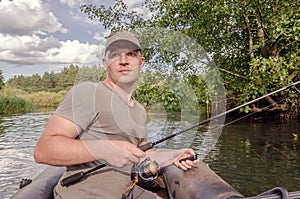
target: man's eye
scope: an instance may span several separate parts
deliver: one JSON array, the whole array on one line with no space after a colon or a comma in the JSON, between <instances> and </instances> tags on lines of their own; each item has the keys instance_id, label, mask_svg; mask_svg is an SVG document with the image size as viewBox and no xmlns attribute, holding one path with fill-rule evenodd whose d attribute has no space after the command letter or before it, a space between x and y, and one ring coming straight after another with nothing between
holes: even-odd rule
<instances>
[{"instance_id":1,"label":"man's eye","mask_svg":"<svg viewBox=\"0 0 300 199\"><path fill-rule=\"evenodd\" d=\"M131 51L126 54L129 56L136 57L137 55L137 53L133 51Z\"/></svg>"},{"instance_id":2,"label":"man's eye","mask_svg":"<svg viewBox=\"0 0 300 199\"><path fill-rule=\"evenodd\" d=\"M111 58L115 58L119 56L119 53L115 52L112 53L108 56Z\"/></svg>"}]
</instances>

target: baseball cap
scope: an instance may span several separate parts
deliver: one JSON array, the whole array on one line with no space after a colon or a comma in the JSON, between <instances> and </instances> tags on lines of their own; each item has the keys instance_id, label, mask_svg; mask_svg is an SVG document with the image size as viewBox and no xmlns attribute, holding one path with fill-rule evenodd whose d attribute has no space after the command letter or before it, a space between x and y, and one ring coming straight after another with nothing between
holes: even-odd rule
<instances>
[{"instance_id":1,"label":"baseball cap","mask_svg":"<svg viewBox=\"0 0 300 199\"><path fill-rule=\"evenodd\" d=\"M135 35L125 30L119 30L121 31L110 33L112 34L108 37L107 37L106 41L105 54L109 48L112 44L114 44L119 41L127 41L133 44L137 48L134 50L140 50L141 48L139 41Z\"/></svg>"}]
</instances>

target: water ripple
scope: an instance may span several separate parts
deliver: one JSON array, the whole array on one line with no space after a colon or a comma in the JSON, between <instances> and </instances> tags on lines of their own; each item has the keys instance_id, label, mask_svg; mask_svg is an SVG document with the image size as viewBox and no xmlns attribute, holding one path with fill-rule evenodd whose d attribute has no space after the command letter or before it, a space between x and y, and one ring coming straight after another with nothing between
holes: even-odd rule
<instances>
[{"instance_id":1,"label":"water ripple","mask_svg":"<svg viewBox=\"0 0 300 199\"><path fill-rule=\"evenodd\" d=\"M33 153L34 147L44 128L47 122L51 115L47 112L48 113L31 113L19 115L0 116L0 163L1 167L0 174L1 179L0 190L0 196L4 199L8 198L14 193L18 190L19 183L22 178L33 178L39 174L45 166L41 165L38 165L34 162L33 157Z\"/></svg>"}]
</instances>

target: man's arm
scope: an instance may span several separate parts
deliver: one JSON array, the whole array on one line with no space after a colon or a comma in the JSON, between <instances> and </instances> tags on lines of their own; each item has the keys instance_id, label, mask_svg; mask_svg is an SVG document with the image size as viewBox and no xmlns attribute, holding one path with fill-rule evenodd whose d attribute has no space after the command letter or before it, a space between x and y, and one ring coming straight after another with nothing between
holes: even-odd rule
<instances>
[{"instance_id":1,"label":"man's arm","mask_svg":"<svg viewBox=\"0 0 300 199\"><path fill-rule=\"evenodd\" d=\"M78 125L58 115L54 114L49 121L44 131L35 148L34 155L35 161L38 163L42 163L57 166L64 166L84 163L102 159L103 160L114 166L121 167L134 162L138 162L140 158L145 156L145 153L140 150L130 143L125 141L115 140L88 140L84 141L76 139L81 129Z\"/></svg>"}]
</instances>

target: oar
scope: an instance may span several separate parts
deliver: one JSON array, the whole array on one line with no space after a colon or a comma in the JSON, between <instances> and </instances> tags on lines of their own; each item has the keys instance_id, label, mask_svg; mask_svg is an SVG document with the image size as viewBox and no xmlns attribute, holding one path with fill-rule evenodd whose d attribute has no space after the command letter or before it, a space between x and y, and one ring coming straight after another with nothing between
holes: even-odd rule
<instances>
[{"instance_id":1,"label":"oar","mask_svg":"<svg viewBox=\"0 0 300 199\"><path fill-rule=\"evenodd\" d=\"M198 127L211 121L217 119L226 115L243 107L248 105L279 92L280 92L290 87L294 87L300 83L300 81L298 81L284 87L253 100L231 109L220 114L214 116L210 118L204 120L195 125L188 128L184 130L178 131L178 132L165 137L157 141L147 143L138 147L140 149L144 151L151 149L156 145L167 140L186 132L193 129ZM88 174L92 172L102 168L106 166L106 164L101 164L85 172L80 172L72 175L61 180L61 182L60 182L62 186L68 186L80 180L86 176Z\"/></svg>"}]
</instances>

